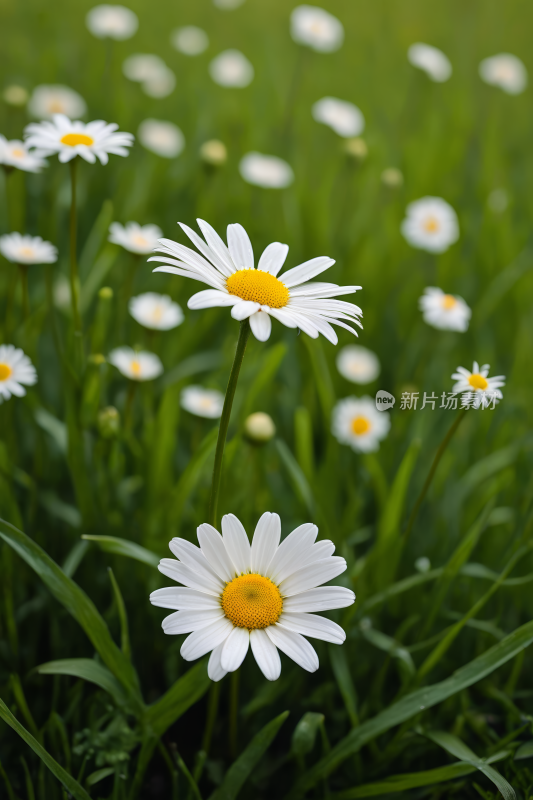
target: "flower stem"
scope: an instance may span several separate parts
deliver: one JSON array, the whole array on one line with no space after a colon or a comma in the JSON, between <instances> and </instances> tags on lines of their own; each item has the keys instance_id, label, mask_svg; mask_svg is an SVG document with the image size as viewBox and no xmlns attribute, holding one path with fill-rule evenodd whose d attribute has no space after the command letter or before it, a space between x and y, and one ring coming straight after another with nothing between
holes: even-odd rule
<instances>
[{"instance_id":1,"label":"flower stem","mask_svg":"<svg viewBox=\"0 0 533 800\"><path fill-rule=\"evenodd\" d=\"M238 669L230 674L230 710L229 733L229 739L230 755L234 759L238 756L238 718L239 682L240 670Z\"/></svg>"},{"instance_id":2,"label":"flower stem","mask_svg":"<svg viewBox=\"0 0 533 800\"><path fill-rule=\"evenodd\" d=\"M80 303L79 292L79 280L77 262L77 229L76 196L77 176L76 172L78 157L76 157L70 161L71 191L70 224L70 281L72 312L74 327L75 349L76 364L77 370L81 370L83 361L82 323L79 308Z\"/></svg>"},{"instance_id":3,"label":"flower stem","mask_svg":"<svg viewBox=\"0 0 533 800\"><path fill-rule=\"evenodd\" d=\"M22 291L22 297L23 317L25 321L28 319L30 311L29 303L28 280L28 264L19 264L19 270L21 279Z\"/></svg>"},{"instance_id":4,"label":"flower stem","mask_svg":"<svg viewBox=\"0 0 533 800\"><path fill-rule=\"evenodd\" d=\"M208 516L208 523L217 528L217 511L220 488L224 450L235 392L246 346L250 332L250 324L248 318L240 323L240 330L233 364L229 378L221 418L216 448Z\"/></svg>"}]
</instances>

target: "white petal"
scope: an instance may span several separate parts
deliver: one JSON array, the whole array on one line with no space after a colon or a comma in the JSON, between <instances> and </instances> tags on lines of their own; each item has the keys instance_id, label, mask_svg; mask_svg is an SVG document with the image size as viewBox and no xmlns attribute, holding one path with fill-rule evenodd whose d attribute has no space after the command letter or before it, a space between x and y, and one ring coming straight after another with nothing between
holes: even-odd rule
<instances>
[{"instance_id":1,"label":"white petal","mask_svg":"<svg viewBox=\"0 0 533 800\"><path fill-rule=\"evenodd\" d=\"M229 555L237 573L238 574L250 572L251 554L250 544L246 533L241 523L236 516L232 514L227 514L222 519L222 526L223 540Z\"/></svg>"},{"instance_id":2,"label":"white petal","mask_svg":"<svg viewBox=\"0 0 533 800\"><path fill-rule=\"evenodd\" d=\"M316 612L351 606L355 600L355 594L351 590L344 587L332 586L327 587L320 587L311 589L283 600L283 608L284 612Z\"/></svg>"},{"instance_id":3,"label":"white petal","mask_svg":"<svg viewBox=\"0 0 533 800\"><path fill-rule=\"evenodd\" d=\"M264 630L260 629L251 630L250 637L250 643L253 655L260 669L267 680L273 681L279 678L281 671L281 660L277 649Z\"/></svg>"},{"instance_id":4,"label":"white petal","mask_svg":"<svg viewBox=\"0 0 533 800\"><path fill-rule=\"evenodd\" d=\"M216 609L220 608L220 602L218 598L212 595L193 589L178 587L166 587L154 591L150 595L150 601L154 606L172 609L186 609L195 610Z\"/></svg>"},{"instance_id":5,"label":"white petal","mask_svg":"<svg viewBox=\"0 0 533 800\"><path fill-rule=\"evenodd\" d=\"M280 541L281 531L281 524L279 516L266 511L259 520L254 533L251 548L251 572L258 573L264 575L276 551Z\"/></svg>"},{"instance_id":6,"label":"white petal","mask_svg":"<svg viewBox=\"0 0 533 800\"><path fill-rule=\"evenodd\" d=\"M285 262L289 249L288 245L277 242L273 242L266 247L261 256L258 265L258 269L264 271L268 272L276 277Z\"/></svg>"},{"instance_id":7,"label":"white petal","mask_svg":"<svg viewBox=\"0 0 533 800\"><path fill-rule=\"evenodd\" d=\"M303 567L332 556L335 551L335 545L329 540L323 540L316 543L309 549L297 568L301 568Z\"/></svg>"},{"instance_id":8,"label":"white petal","mask_svg":"<svg viewBox=\"0 0 533 800\"><path fill-rule=\"evenodd\" d=\"M169 544L169 548L177 558L192 570L201 576L216 582L221 592L223 589L223 582L212 568L206 558L201 549L191 543L181 538L174 537Z\"/></svg>"},{"instance_id":9,"label":"white petal","mask_svg":"<svg viewBox=\"0 0 533 800\"><path fill-rule=\"evenodd\" d=\"M260 307L259 303L252 301L245 301L241 300L241 301L235 304L232 310L231 315L235 320L241 321L249 317L257 312Z\"/></svg>"},{"instance_id":10,"label":"white petal","mask_svg":"<svg viewBox=\"0 0 533 800\"><path fill-rule=\"evenodd\" d=\"M226 245L210 224L203 220L197 219L198 224L210 249L226 267L230 271L230 275L234 272L235 268Z\"/></svg>"},{"instance_id":11,"label":"white petal","mask_svg":"<svg viewBox=\"0 0 533 800\"><path fill-rule=\"evenodd\" d=\"M234 566L228 554L222 537L216 529L205 522L197 528L197 535L200 546L206 558L216 573L226 582L230 581L236 576Z\"/></svg>"},{"instance_id":12,"label":"white petal","mask_svg":"<svg viewBox=\"0 0 533 800\"><path fill-rule=\"evenodd\" d=\"M215 307L222 307L233 306L241 300L226 292L214 289L209 289L198 292L190 298L187 304L189 308L194 310ZM164 271L162 267L158 271Z\"/></svg>"},{"instance_id":13,"label":"white petal","mask_svg":"<svg viewBox=\"0 0 533 800\"><path fill-rule=\"evenodd\" d=\"M343 629L336 623L326 618L314 614L304 613L285 612L280 615L278 623L289 630L297 632L305 636L307 636L336 644L341 644L346 640L346 635Z\"/></svg>"},{"instance_id":14,"label":"white petal","mask_svg":"<svg viewBox=\"0 0 533 800\"><path fill-rule=\"evenodd\" d=\"M297 323L289 309L290 308L276 309L271 308L269 312L270 316L274 317L284 325L289 328L293 329L298 327Z\"/></svg>"},{"instance_id":15,"label":"white petal","mask_svg":"<svg viewBox=\"0 0 533 800\"><path fill-rule=\"evenodd\" d=\"M333 579L346 570L346 562L344 558L334 556L310 565L294 572L278 586L282 596L288 596L297 594L311 588L316 587Z\"/></svg>"},{"instance_id":16,"label":"white petal","mask_svg":"<svg viewBox=\"0 0 533 800\"><path fill-rule=\"evenodd\" d=\"M158 568L161 573L174 580L192 589L219 597L221 592L218 580L207 580L204 576L199 574L175 559L166 558L161 560Z\"/></svg>"},{"instance_id":17,"label":"white petal","mask_svg":"<svg viewBox=\"0 0 533 800\"><path fill-rule=\"evenodd\" d=\"M283 576L288 568L287 576L294 569L299 568L298 559L306 550L312 546L318 534L318 530L317 526L311 523L305 523L297 528L288 535L280 545L277 550L265 573L273 582L278 583L278 574Z\"/></svg>"},{"instance_id":18,"label":"white petal","mask_svg":"<svg viewBox=\"0 0 533 800\"><path fill-rule=\"evenodd\" d=\"M271 320L269 314L263 311L258 311L250 317L250 324L251 330L257 340L262 342L267 341L271 333Z\"/></svg>"},{"instance_id":19,"label":"white petal","mask_svg":"<svg viewBox=\"0 0 533 800\"><path fill-rule=\"evenodd\" d=\"M211 262L220 273L227 278L236 270L231 261L228 253L226 259L219 257L216 252L212 249L190 228L183 223L179 223L182 229L207 260ZM213 231L220 241L221 245L225 248L225 246L216 233Z\"/></svg>"},{"instance_id":20,"label":"white petal","mask_svg":"<svg viewBox=\"0 0 533 800\"><path fill-rule=\"evenodd\" d=\"M242 663L247 653L250 641L250 635L247 629L239 627L235 627L226 640L223 647L221 658L221 662L222 668L228 672L232 672L238 669Z\"/></svg>"},{"instance_id":21,"label":"white petal","mask_svg":"<svg viewBox=\"0 0 533 800\"><path fill-rule=\"evenodd\" d=\"M222 643L229 635L233 628L233 624L225 617L208 626L190 634L184 642L180 651L181 656L187 661L196 660Z\"/></svg>"},{"instance_id":22,"label":"white petal","mask_svg":"<svg viewBox=\"0 0 533 800\"><path fill-rule=\"evenodd\" d=\"M201 610L180 610L166 617L162 622L163 631L167 634L180 634L187 633L204 628L218 620L224 618L224 613L221 607L217 609Z\"/></svg>"},{"instance_id":23,"label":"white petal","mask_svg":"<svg viewBox=\"0 0 533 800\"><path fill-rule=\"evenodd\" d=\"M309 672L315 672L319 666L319 661L316 652L311 644L302 636L296 632L290 631L276 624L266 629L267 634L271 641L283 652L304 669Z\"/></svg>"},{"instance_id":24,"label":"white petal","mask_svg":"<svg viewBox=\"0 0 533 800\"><path fill-rule=\"evenodd\" d=\"M224 641L211 651L212 652L208 664L208 676L212 681L217 682L221 680L228 672L221 667L221 655L224 644Z\"/></svg>"},{"instance_id":25,"label":"white petal","mask_svg":"<svg viewBox=\"0 0 533 800\"><path fill-rule=\"evenodd\" d=\"M252 245L248 235L242 225L237 223L228 225L227 231L228 247L231 257L238 270L244 268L249 269L254 269L254 257Z\"/></svg>"},{"instance_id":26,"label":"white petal","mask_svg":"<svg viewBox=\"0 0 533 800\"><path fill-rule=\"evenodd\" d=\"M289 288L300 284L310 280L315 276L326 270L336 262L328 257L323 256L314 258L290 270L282 275L280 279Z\"/></svg>"}]
</instances>

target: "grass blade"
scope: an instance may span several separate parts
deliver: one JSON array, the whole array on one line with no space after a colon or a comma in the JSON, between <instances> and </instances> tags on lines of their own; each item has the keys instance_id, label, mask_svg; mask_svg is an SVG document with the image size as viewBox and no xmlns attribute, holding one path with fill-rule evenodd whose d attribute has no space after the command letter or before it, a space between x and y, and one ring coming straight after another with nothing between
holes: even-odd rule
<instances>
[{"instance_id":1,"label":"grass blade","mask_svg":"<svg viewBox=\"0 0 533 800\"><path fill-rule=\"evenodd\" d=\"M127 697L120 683L106 667L93 659L77 658L73 659L65 659L48 662L37 667L37 673L45 675L66 675L82 679L92 683L98 686L110 694L118 704L123 705L127 703Z\"/></svg>"},{"instance_id":2,"label":"grass blade","mask_svg":"<svg viewBox=\"0 0 533 800\"><path fill-rule=\"evenodd\" d=\"M128 540L110 536L83 535L81 539L89 541L94 541L103 551L128 557L146 564L152 567L157 567L161 557L149 550L135 543Z\"/></svg>"},{"instance_id":3,"label":"grass blade","mask_svg":"<svg viewBox=\"0 0 533 800\"><path fill-rule=\"evenodd\" d=\"M172 687L157 701L148 707L145 717L145 725L150 728L155 737L160 737L186 710L203 696L211 684L207 674L207 660L202 660L176 681Z\"/></svg>"}]
</instances>

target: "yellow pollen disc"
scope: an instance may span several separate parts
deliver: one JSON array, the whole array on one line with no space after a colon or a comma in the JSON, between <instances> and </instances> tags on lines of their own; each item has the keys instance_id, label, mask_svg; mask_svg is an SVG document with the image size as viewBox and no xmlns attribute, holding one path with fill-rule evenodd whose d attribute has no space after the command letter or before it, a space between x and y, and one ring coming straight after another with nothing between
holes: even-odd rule
<instances>
[{"instance_id":1,"label":"yellow pollen disc","mask_svg":"<svg viewBox=\"0 0 533 800\"><path fill-rule=\"evenodd\" d=\"M153 321L158 322L160 321L163 315L163 309L161 306L157 305L158 306L155 306L152 312L152 317Z\"/></svg>"},{"instance_id":2,"label":"yellow pollen disc","mask_svg":"<svg viewBox=\"0 0 533 800\"><path fill-rule=\"evenodd\" d=\"M358 416L353 419L351 423L352 431L356 435L361 435L367 433L371 427L370 423L366 417Z\"/></svg>"},{"instance_id":3,"label":"yellow pollen disc","mask_svg":"<svg viewBox=\"0 0 533 800\"><path fill-rule=\"evenodd\" d=\"M11 153L13 157L19 158L23 158L25 155L25 151L19 148L14 148Z\"/></svg>"},{"instance_id":4,"label":"yellow pollen disc","mask_svg":"<svg viewBox=\"0 0 533 800\"><path fill-rule=\"evenodd\" d=\"M423 226L426 232L431 233L435 233L439 230L440 226L439 222L434 216L430 216L424 221Z\"/></svg>"},{"instance_id":5,"label":"yellow pollen disc","mask_svg":"<svg viewBox=\"0 0 533 800\"><path fill-rule=\"evenodd\" d=\"M131 370L134 375L139 376L141 373L141 366L139 362L135 360L131 362L130 366Z\"/></svg>"},{"instance_id":6,"label":"yellow pollen disc","mask_svg":"<svg viewBox=\"0 0 533 800\"><path fill-rule=\"evenodd\" d=\"M442 306L445 310L449 310L453 308L457 303L457 301L453 295L446 294L442 297L441 302Z\"/></svg>"},{"instance_id":7,"label":"yellow pollen disc","mask_svg":"<svg viewBox=\"0 0 533 800\"><path fill-rule=\"evenodd\" d=\"M61 101L57 100L53 100L49 102L49 106L48 107L49 113L62 113L64 110L64 105Z\"/></svg>"},{"instance_id":8,"label":"yellow pollen disc","mask_svg":"<svg viewBox=\"0 0 533 800\"><path fill-rule=\"evenodd\" d=\"M265 271L253 269L241 269L227 278L226 286L229 293L239 297L246 301L251 301L274 308L281 308L287 305L290 295L286 286L274 276Z\"/></svg>"},{"instance_id":9,"label":"yellow pollen disc","mask_svg":"<svg viewBox=\"0 0 533 800\"><path fill-rule=\"evenodd\" d=\"M34 256L34 252L33 248L25 246L22 246L19 251L19 255L24 257L29 258Z\"/></svg>"},{"instance_id":10,"label":"yellow pollen disc","mask_svg":"<svg viewBox=\"0 0 533 800\"><path fill-rule=\"evenodd\" d=\"M89 146L94 144L94 139L86 134L76 133L69 133L60 138L60 142L68 146L74 147L78 145L84 145Z\"/></svg>"},{"instance_id":11,"label":"yellow pollen disc","mask_svg":"<svg viewBox=\"0 0 533 800\"><path fill-rule=\"evenodd\" d=\"M282 599L278 588L270 579L258 574L244 574L227 583L222 595L221 602L223 610L226 616L235 626L251 630L265 628L277 622L282 610Z\"/></svg>"},{"instance_id":12,"label":"yellow pollen disc","mask_svg":"<svg viewBox=\"0 0 533 800\"><path fill-rule=\"evenodd\" d=\"M487 380L480 374L472 374L468 379L469 384L476 390L480 389L481 390L486 390L489 384Z\"/></svg>"},{"instance_id":13,"label":"yellow pollen disc","mask_svg":"<svg viewBox=\"0 0 533 800\"><path fill-rule=\"evenodd\" d=\"M133 242L138 246L143 247L147 246L148 242L147 242L146 238L139 234L135 234L132 238Z\"/></svg>"},{"instance_id":14,"label":"yellow pollen disc","mask_svg":"<svg viewBox=\"0 0 533 800\"><path fill-rule=\"evenodd\" d=\"M0 363L0 381L4 381L8 379L11 375L12 374L12 370L10 366L6 364L2 363Z\"/></svg>"}]
</instances>

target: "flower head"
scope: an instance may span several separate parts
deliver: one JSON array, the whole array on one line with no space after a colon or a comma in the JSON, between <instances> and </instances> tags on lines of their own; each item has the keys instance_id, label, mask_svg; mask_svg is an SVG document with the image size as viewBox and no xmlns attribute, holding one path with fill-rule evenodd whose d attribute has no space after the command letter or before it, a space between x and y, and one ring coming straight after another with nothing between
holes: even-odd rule
<instances>
[{"instance_id":1,"label":"flower head","mask_svg":"<svg viewBox=\"0 0 533 800\"><path fill-rule=\"evenodd\" d=\"M149 96L155 98L162 98L168 96L174 91L176 84L176 77L173 71L165 65L163 70L157 76L152 79L144 81L142 84L143 91Z\"/></svg>"},{"instance_id":2,"label":"flower head","mask_svg":"<svg viewBox=\"0 0 533 800\"><path fill-rule=\"evenodd\" d=\"M55 114L63 114L71 118L75 118L83 116L87 112L87 107L84 99L74 90L68 87L61 85L40 85L35 88L29 101L28 107L28 111L31 116L38 119L52 119Z\"/></svg>"},{"instance_id":3,"label":"flower head","mask_svg":"<svg viewBox=\"0 0 533 800\"><path fill-rule=\"evenodd\" d=\"M138 138L142 145L147 149L162 157L171 159L176 157L183 151L185 144L185 139L180 128L173 123L149 118L143 121L140 125L138 131Z\"/></svg>"},{"instance_id":4,"label":"flower head","mask_svg":"<svg viewBox=\"0 0 533 800\"><path fill-rule=\"evenodd\" d=\"M126 377L132 380L139 381L153 380L163 373L163 366L158 356L152 353L144 351L136 351L129 347L121 347L112 350L108 357L108 361L114 366Z\"/></svg>"},{"instance_id":5,"label":"flower head","mask_svg":"<svg viewBox=\"0 0 533 800\"><path fill-rule=\"evenodd\" d=\"M313 104L312 111L313 119L330 127L340 136L345 138L356 137L364 130L365 124L364 116L358 107L352 103L332 97L325 97Z\"/></svg>"},{"instance_id":6,"label":"flower head","mask_svg":"<svg viewBox=\"0 0 533 800\"><path fill-rule=\"evenodd\" d=\"M247 183L265 188L284 188L290 185L294 179L294 174L290 165L282 159L275 156L267 155L252 151L243 156L239 164L239 171L242 177Z\"/></svg>"},{"instance_id":7,"label":"flower head","mask_svg":"<svg viewBox=\"0 0 533 800\"><path fill-rule=\"evenodd\" d=\"M209 47L209 39L207 33L202 29L193 25L176 28L171 35L171 42L175 49L185 55L190 56L195 56L204 52Z\"/></svg>"},{"instance_id":8,"label":"flower head","mask_svg":"<svg viewBox=\"0 0 533 800\"><path fill-rule=\"evenodd\" d=\"M249 441L255 444L264 444L271 440L276 435L276 428L271 416L263 412L254 412L247 417L244 424L244 434Z\"/></svg>"},{"instance_id":9,"label":"flower head","mask_svg":"<svg viewBox=\"0 0 533 800\"><path fill-rule=\"evenodd\" d=\"M361 384L371 383L380 375L380 362L376 355L365 347L353 345L349 345L342 348L337 356L336 363L339 373L346 379L354 383Z\"/></svg>"},{"instance_id":10,"label":"flower head","mask_svg":"<svg viewBox=\"0 0 533 800\"><path fill-rule=\"evenodd\" d=\"M250 646L258 666L268 680L277 680L281 671L280 650L310 673L319 667L318 655L305 636L341 645L346 638L343 629L333 621L311 613L350 606L355 600L355 594L345 587L323 586L346 570L346 560L333 556L335 548L331 541L315 542L319 529L310 523L299 526L280 543L281 525L278 515L266 512L258 521L251 545L240 521L232 513L222 518L222 537L212 525L202 524L197 529L199 548L185 540L176 537L168 544L176 559L161 559L159 571L184 586L158 589L149 596L152 604L176 611L163 620L162 627L166 634L190 633L179 651L185 660L192 661L211 651L208 668L209 677L216 682L240 667Z\"/></svg>"},{"instance_id":11,"label":"flower head","mask_svg":"<svg viewBox=\"0 0 533 800\"><path fill-rule=\"evenodd\" d=\"M445 252L459 237L459 229L457 216L453 208L442 198L434 197L426 197L408 204L406 211L406 216L402 223L401 230L404 237L411 246L432 252L439 253Z\"/></svg>"},{"instance_id":12,"label":"flower head","mask_svg":"<svg viewBox=\"0 0 533 800\"><path fill-rule=\"evenodd\" d=\"M5 258L13 263L26 265L35 264L55 263L57 260L57 248L49 242L45 241L40 237L35 237L18 233L13 233L0 236L0 251Z\"/></svg>"},{"instance_id":13,"label":"flower head","mask_svg":"<svg viewBox=\"0 0 533 800\"><path fill-rule=\"evenodd\" d=\"M185 410L194 415L211 419L216 419L220 417L222 412L224 400L224 395L220 392L216 390L207 390L200 386L195 386L191 385L183 389L181 393L180 400L181 405Z\"/></svg>"},{"instance_id":14,"label":"flower head","mask_svg":"<svg viewBox=\"0 0 533 800\"><path fill-rule=\"evenodd\" d=\"M121 5L113 5L103 4L94 7L86 14L86 25L90 32L96 37L101 39L106 38L111 38L117 40L125 40L131 38L136 32L138 28L138 20L137 16L133 11L126 7Z\"/></svg>"},{"instance_id":15,"label":"flower head","mask_svg":"<svg viewBox=\"0 0 533 800\"><path fill-rule=\"evenodd\" d=\"M419 305L425 322L433 327L444 330L467 331L471 314L471 309L461 297L445 293L438 287L427 287L419 301Z\"/></svg>"},{"instance_id":16,"label":"flower head","mask_svg":"<svg viewBox=\"0 0 533 800\"><path fill-rule=\"evenodd\" d=\"M308 46L317 52L332 52L340 49L344 40L344 29L342 23L330 13L319 7L307 5L300 5L294 9L291 15L291 36L295 42Z\"/></svg>"},{"instance_id":17,"label":"flower head","mask_svg":"<svg viewBox=\"0 0 533 800\"><path fill-rule=\"evenodd\" d=\"M42 167L47 166L47 162L42 158L35 155L30 150L24 142L17 140L8 140L0 134L0 164L9 167L13 167L28 172L39 173Z\"/></svg>"},{"instance_id":18,"label":"flower head","mask_svg":"<svg viewBox=\"0 0 533 800\"><path fill-rule=\"evenodd\" d=\"M458 382L452 388L453 393L468 393L473 396L472 405L476 409L481 406L486 407L491 403L495 405L504 397L500 390L505 384L505 376L501 375L499 376L489 377L490 365L486 364L480 367L478 363L474 361L472 373L463 367L459 366L456 371L451 377Z\"/></svg>"},{"instance_id":19,"label":"flower head","mask_svg":"<svg viewBox=\"0 0 533 800\"><path fill-rule=\"evenodd\" d=\"M446 55L439 49L423 43L416 43L411 45L408 51L408 60L414 66L424 71L434 82L444 82L448 80L452 73L452 67L450 62Z\"/></svg>"},{"instance_id":20,"label":"flower head","mask_svg":"<svg viewBox=\"0 0 533 800\"><path fill-rule=\"evenodd\" d=\"M108 240L113 243L119 245L130 252L138 254L147 254L153 251L156 246L159 239L162 235L162 231L157 225L151 224L142 226L135 222L129 222L124 226L117 222L113 222L110 226L109 230L110 234Z\"/></svg>"},{"instance_id":21,"label":"flower head","mask_svg":"<svg viewBox=\"0 0 533 800\"><path fill-rule=\"evenodd\" d=\"M231 316L240 321L249 318L252 332L259 341L267 341L271 332L271 316L290 328L299 328L313 338L317 338L320 333L333 343L337 344L337 336L331 324L338 325L357 335L355 330L343 320L362 327L359 318L362 313L360 308L350 303L333 299L337 296L356 292L360 286L341 287L333 283L312 282L312 278L323 272L335 263L333 259L324 256L315 258L291 269L278 278L288 253L288 246L277 242L271 243L263 252L255 269L253 249L247 233L240 224L229 225L227 230L228 242L227 246L209 224L202 220L197 220L206 241L181 222L181 227L202 255L172 240L162 239L156 251L165 255L148 259L164 264L154 270L192 278L212 287L192 296L188 303L188 308L232 307Z\"/></svg>"},{"instance_id":22,"label":"flower head","mask_svg":"<svg viewBox=\"0 0 533 800\"><path fill-rule=\"evenodd\" d=\"M134 82L143 82L157 79L166 68L164 61L158 56L154 54L132 54L125 59L122 65L122 71L125 77Z\"/></svg>"},{"instance_id":23,"label":"flower head","mask_svg":"<svg viewBox=\"0 0 533 800\"><path fill-rule=\"evenodd\" d=\"M221 53L212 60L209 66L209 72L213 81L222 86L227 87L243 88L249 85L252 81L254 77L254 69L251 63L240 51L233 49L229 49Z\"/></svg>"},{"instance_id":24,"label":"flower head","mask_svg":"<svg viewBox=\"0 0 533 800\"><path fill-rule=\"evenodd\" d=\"M140 324L149 329L158 330L169 330L178 326L183 322L184 316L181 307L176 303L167 295L162 295L152 292L148 292L129 299L129 310L132 317Z\"/></svg>"},{"instance_id":25,"label":"flower head","mask_svg":"<svg viewBox=\"0 0 533 800\"><path fill-rule=\"evenodd\" d=\"M103 165L108 164L108 154L124 156L129 154L128 148L132 146L134 138L132 134L117 131L118 126L115 122L109 124L101 120L94 121L86 124L81 121L72 121L66 116L62 114L54 114L52 122L32 123L25 128L26 144L36 148L38 154L46 156L58 153L60 163L65 163L80 155L86 162L95 163L97 157Z\"/></svg>"},{"instance_id":26,"label":"flower head","mask_svg":"<svg viewBox=\"0 0 533 800\"><path fill-rule=\"evenodd\" d=\"M390 429L390 419L388 413L377 410L374 400L367 395L361 398L349 397L338 402L333 409L332 418L332 433L339 442L351 446L355 452L372 452L378 450L380 441L386 437Z\"/></svg>"},{"instance_id":27,"label":"flower head","mask_svg":"<svg viewBox=\"0 0 533 800\"><path fill-rule=\"evenodd\" d=\"M522 61L514 55L506 53L502 53L495 56L482 60L479 66L479 74L483 81L490 85L497 86L508 94L514 95L522 93L528 85L528 76L527 71Z\"/></svg>"},{"instance_id":28,"label":"flower head","mask_svg":"<svg viewBox=\"0 0 533 800\"><path fill-rule=\"evenodd\" d=\"M222 166L227 160L227 149L225 145L222 141L215 139L206 141L202 144L199 150L200 157L204 162L213 166Z\"/></svg>"},{"instance_id":29,"label":"flower head","mask_svg":"<svg viewBox=\"0 0 533 800\"><path fill-rule=\"evenodd\" d=\"M4 101L8 104L17 107L22 107L26 105L29 98L29 94L26 88L16 84L12 84L5 88L2 95Z\"/></svg>"},{"instance_id":30,"label":"flower head","mask_svg":"<svg viewBox=\"0 0 533 800\"><path fill-rule=\"evenodd\" d=\"M7 400L13 395L19 397L25 396L26 392L23 385L34 385L37 381L37 373L29 357L25 355L23 351L11 344L6 345L0 345L0 402Z\"/></svg>"}]
</instances>

